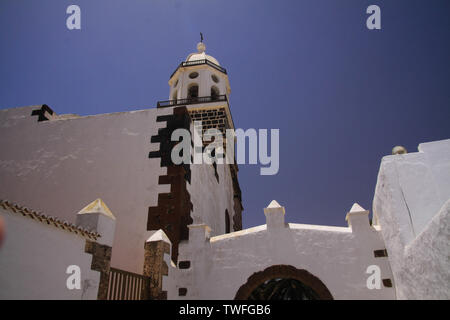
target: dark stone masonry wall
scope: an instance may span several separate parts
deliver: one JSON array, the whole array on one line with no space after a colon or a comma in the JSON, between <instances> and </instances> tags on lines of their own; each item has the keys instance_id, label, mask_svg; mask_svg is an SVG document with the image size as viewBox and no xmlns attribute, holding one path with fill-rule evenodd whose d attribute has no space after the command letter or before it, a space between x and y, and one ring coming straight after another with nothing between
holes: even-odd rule
<instances>
[{"instance_id":1,"label":"dark stone masonry wall","mask_svg":"<svg viewBox=\"0 0 450 320\"><path fill-rule=\"evenodd\" d=\"M106 300L109 282L109 278L111 257L112 248L106 245L102 245L94 241L86 240L85 248L85 252L90 254L93 256L92 259L91 269L100 272L100 280L98 292L98 300Z\"/></svg>"},{"instance_id":2,"label":"dark stone masonry wall","mask_svg":"<svg viewBox=\"0 0 450 320\"><path fill-rule=\"evenodd\" d=\"M220 130L225 137L225 129L231 128L227 118L225 108L221 106L221 108L210 109L196 110L188 110L191 117L192 121L202 121L202 134L209 129L216 128Z\"/></svg>"},{"instance_id":3,"label":"dark stone masonry wall","mask_svg":"<svg viewBox=\"0 0 450 320\"><path fill-rule=\"evenodd\" d=\"M159 184L170 184L170 193L160 193L158 196L158 202L157 206L149 207L148 212L147 230L157 230L162 229L167 235L172 243L172 260L176 263L178 256L178 245L180 241L188 239L189 232L187 225L192 224L191 212L193 207L186 184L191 182L191 172L189 164L174 165L171 159L171 151L177 142L171 140L171 136L174 130L181 128L189 130L191 121L188 113L186 107L178 107L173 109L173 115L161 116L157 118L157 121L167 121L167 127L159 129L158 135L152 137L150 142L160 142L160 151L150 152L149 158L161 158L161 167L167 167L167 175L159 176Z\"/></svg>"},{"instance_id":4,"label":"dark stone masonry wall","mask_svg":"<svg viewBox=\"0 0 450 320\"><path fill-rule=\"evenodd\" d=\"M145 255L143 275L149 278L149 292L150 296L148 298L156 300L167 300L167 292L162 290L163 276L168 276L168 266L164 259L164 254L170 254L170 245L163 241L157 241L153 242L147 242L145 245Z\"/></svg>"}]
</instances>

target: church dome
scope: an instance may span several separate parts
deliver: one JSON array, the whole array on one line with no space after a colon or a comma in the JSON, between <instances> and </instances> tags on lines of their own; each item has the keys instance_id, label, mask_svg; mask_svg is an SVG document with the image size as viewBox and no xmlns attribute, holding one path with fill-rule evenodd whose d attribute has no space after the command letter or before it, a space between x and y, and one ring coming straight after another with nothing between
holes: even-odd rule
<instances>
[{"instance_id":1,"label":"church dome","mask_svg":"<svg viewBox=\"0 0 450 320\"><path fill-rule=\"evenodd\" d=\"M204 43L203 42L199 42L197 45L197 48L198 52L196 53L192 53L186 58L186 62L201 60L207 60L215 64L220 66L218 60L211 56L206 54L205 51L206 47Z\"/></svg>"}]
</instances>

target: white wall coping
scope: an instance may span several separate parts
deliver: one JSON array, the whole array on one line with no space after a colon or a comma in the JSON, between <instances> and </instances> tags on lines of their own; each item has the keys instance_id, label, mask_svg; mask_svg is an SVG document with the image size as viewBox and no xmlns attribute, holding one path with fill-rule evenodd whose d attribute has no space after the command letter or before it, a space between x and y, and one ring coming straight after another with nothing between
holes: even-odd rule
<instances>
[{"instance_id":1,"label":"white wall coping","mask_svg":"<svg viewBox=\"0 0 450 320\"><path fill-rule=\"evenodd\" d=\"M171 244L171 242L170 240L162 229L158 229L160 230L154 230L150 231L150 235L146 242L153 242L162 241Z\"/></svg>"},{"instance_id":2,"label":"white wall coping","mask_svg":"<svg viewBox=\"0 0 450 320\"><path fill-rule=\"evenodd\" d=\"M347 227L327 226L322 225L318 225L302 224L288 223L288 225L290 229L303 230L309 230L322 231L335 232L352 233L352 232L351 228Z\"/></svg>"},{"instance_id":3,"label":"white wall coping","mask_svg":"<svg viewBox=\"0 0 450 320\"><path fill-rule=\"evenodd\" d=\"M307 230L318 231L333 232L348 233L352 233L352 229L348 227L327 226L319 225L300 224L292 223L287 223L288 229L295 230ZM267 230L267 224L246 229L230 233L220 235L210 238L210 243L215 242L223 240L228 239L239 237L254 233L265 231ZM379 226L375 229L379 230Z\"/></svg>"},{"instance_id":4,"label":"white wall coping","mask_svg":"<svg viewBox=\"0 0 450 320\"><path fill-rule=\"evenodd\" d=\"M267 225L261 225L259 226L258 226L242 230L216 236L210 238L210 242L214 242L226 239L238 237L253 233L255 233L267 230Z\"/></svg>"}]
</instances>

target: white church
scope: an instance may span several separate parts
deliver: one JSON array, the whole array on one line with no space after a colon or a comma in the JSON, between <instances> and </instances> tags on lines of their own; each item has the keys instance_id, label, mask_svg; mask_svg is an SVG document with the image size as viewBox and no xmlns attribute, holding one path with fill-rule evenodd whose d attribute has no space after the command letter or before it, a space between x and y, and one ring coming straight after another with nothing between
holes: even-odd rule
<instances>
[{"instance_id":1,"label":"white church","mask_svg":"<svg viewBox=\"0 0 450 320\"><path fill-rule=\"evenodd\" d=\"M236 164L173 164L170 151L178 143L170 140L175 129L195 130L194 121L201 121L203 130L215 128L223 132L234 127L228 98L231 92L227 71L215 58L205 53L205 45L201 42L170 76L169 100L158 102L156 108L126 112L86 116L71 114L59 115L47 105L41 105L0 110L0 216L5 226L5 238L0 247L0 299L94 299L109 300L178 299L298 300L325 299L450 299L450 139L419 144L417 152L408 153L400 147L381 160L372 209L373 221L369 221L369 211L355 203L343 216L349 227L311 225L289 222L289 213L275 200L267 199L268 206L258 214L265 214L266 224L242 230L242 197Z\"/></svg>"}]
</instances>

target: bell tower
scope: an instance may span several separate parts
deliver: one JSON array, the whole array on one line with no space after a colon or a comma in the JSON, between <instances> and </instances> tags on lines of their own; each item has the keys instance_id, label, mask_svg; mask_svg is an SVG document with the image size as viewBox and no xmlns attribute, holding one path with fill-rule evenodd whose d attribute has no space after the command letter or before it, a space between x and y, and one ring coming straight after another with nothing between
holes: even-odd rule
<instances>
[{"instance_id":1,"label":"bell tower","mask_svg":"<svg viewBox=\"0 0 450 320\"><path fill-rule=\"evenodd\" d=\"M203 35L201 41L197 45L197 52L189 54L185 60L179 64L177 68L171 75L168 83L170 87L169 100L158 102L158 108L170 106L186 106L192 121L201 122L202 126L202 134L204 135L206 130L213 128L218 129L222 134L225 153L226 151L226 129L235 129L230 109L229 98L231 91L228 75L226 69L222 67L217 59L210 55L206 54L206 46L203 42ZM241 192L238 180L238 165L235 163L229 165L233 188L234 213L232 221L234 231L242 229L242 221L241 214L243 209ZM204 146L210 143L203 141ZM217 172L215 163L214 167Z\"/></svg>"},{"instance_id":2,"label":"bell tower","mask_svg":"<svg viewBox=\"0 0 450 320\"><path fill-rule=\"evenodd\" d=\"M171 75L168 83L170 87L169 94L169 100L165 101L158 101L157 108L180 106L186 106L191 117L192 121L201 121L203 134L207 129L214 128L219 129L222 133L225 140L225 129L234 129L234 126L230 110L228 98L231 92L229 81L226 69L219 65L218 60L211 56L206 54L206 45L202 42L197 43L197 52L188 55L185 61L181 62L175 71Z\"/></svg>"},{"instance_id":3,"label":"bell tower","mask_svg":"<svg viewBox=\"0 0 450 320\"><path fill-rule=\"evenodd\" d=\"M214 57L206 54L206 47L202 40L197 46L197 52L189 54L185 60L180 63L169 79L169 100L157 102L157 108L165 108L174 109L172 114L157 117L157 121L165 122L167 127L158 129L158 136L152 136L151 141L160 144L158 151L150 151L149 158L161 158L161 165L167 167L167 174L159 177L159 184L170 184L170 192L159 194L157 206L149 207L148 215L147 230L157 230L162 229L168 236L172 243L172 260L177 262L178 250L178 243L189 238L188 225L206 223L213 231L214 235L237 231L242 229L242 203L241 192L237 176L238 168L237 163L229 164L206 163L198 164L174 164L171 160L171 150L176 143L170 140L173 131L179 128L191 129L191 122L195 124L193 129L198 131L201 123L203 136L208 129L218 129L223 135L224 150L226 145L226 129L234 129L228 98L231 92L227 72ZM207 139L203 139L203 147L210 143ZM204 197L205 192L210 192L211 197Z\"/></svg>"},{"instance_id":4,"label":"bell tower","mask_svg":"<svg viewBox=\"0 0 450 320\"><path fill-rule=\"evenodd\" d=\"M189 54L185 60L179 64L177 68L172 74L168 82L170 87L169 100L158 102L158 108L173 106L186 106L192 121L201 121L202 125L202 134L204 135L206 130L213 128L220 130L223 137L224 149L226 153L226 129L235 129L230 109L229 98L231 91L228 75L226 69L222 67L217 59L210 55L206 54L206 46L203 42L203 35L201 41L197 45L197 52ZM229 165L233 188L234 213L232 221L234 231L242 229L242 221L241 214L243 209L241 192L238 180L238 167L236 163ZM209 142L203 142L204 147Z\"/></svg>"}]
</instances>

